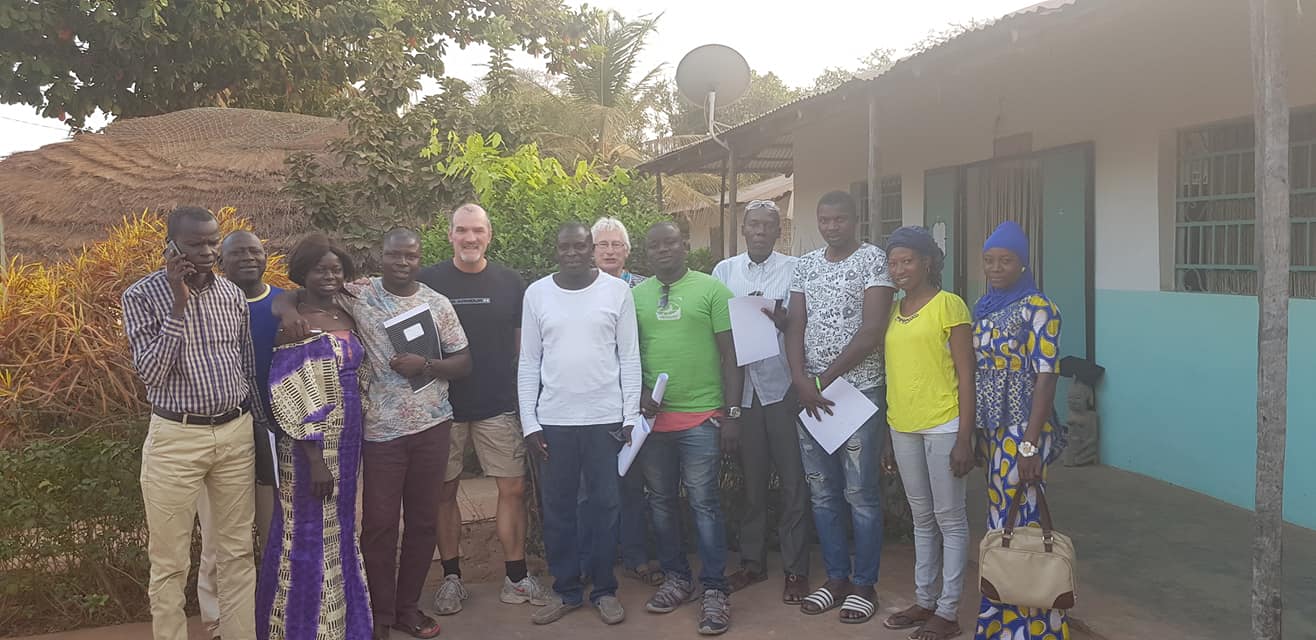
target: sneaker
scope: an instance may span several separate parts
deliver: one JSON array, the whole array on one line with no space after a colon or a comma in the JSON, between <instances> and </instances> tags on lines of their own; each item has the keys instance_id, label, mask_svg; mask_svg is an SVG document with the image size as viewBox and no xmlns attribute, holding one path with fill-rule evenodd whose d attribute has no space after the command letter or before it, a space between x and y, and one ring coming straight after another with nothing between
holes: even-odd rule
<instances>
[{"instance_id":1,"label":"sneaker","mask_svg":"<svg viewBox=\"0 0 1316 640\"><path fill-rule=\"evenodd\" d=\"M625 612L619 599L614 596L603 596L594 604L600 614L602 621L608 625L613 625L621 623L625 618Z\"/></svg>"},{"instance_id":2,"label":"sneaker","mask_svg":"<svg viewBox=\"0 0 1316 640\"><path fill-rule=\"evenodd\" d=\"M546 606L550 604L554 596L535 576L528 576L515 584L506 576L500 596L501 602L509 604L518 604L529 603L536 606Z\"/></svg>"},{"instance_id":3,"label":"sneaker","mask_svg":"<svg viewBox=\"0 0 1316 640\"><path fill-rule=\"evenodd\" d=\"M456 575L451 574L446 576L435 595L433 608L436 614L442 616L452 615L461 611L463 607L462 602L470 597L460 577Z\"/></svg>"},{"instance_id":4,"label":"sneaker","mask_svg":"<svg viewBox=\"0 0 1316 640\"><path fill-rule=\"evenodd\" d=\"M704 592L698 627L698 633L702 635L720 635L728 630L730 623L730 611L729 596L721 591L709 589Z\"/></svg>"},{"instance_id":5,"label":"sneaker","mask_svg":"<svg viewBox=\"0 0 1316 640\"><path fill-rule=\"evenodd\" d=\"M558 621L568 613L581 607L583 603L579 602L572 604L568 604L562 601L559 596L554 595L549 598L547 602L532 614L531 619L532 623L539 625L545 625Z\"/></svg>"},{"instance_id":6,"label":"sneaker","mask_svg":"<svg viewBox=\"0 0 1316 640\"><path fill-rule=\"evenodd\" d=\"M669 573L666 578L655 594L646 602L646 610L653 613L669 613L683 604L693 601L697 596L692 583L688 580L680 578Z\"/></svg>"}]
</instances>

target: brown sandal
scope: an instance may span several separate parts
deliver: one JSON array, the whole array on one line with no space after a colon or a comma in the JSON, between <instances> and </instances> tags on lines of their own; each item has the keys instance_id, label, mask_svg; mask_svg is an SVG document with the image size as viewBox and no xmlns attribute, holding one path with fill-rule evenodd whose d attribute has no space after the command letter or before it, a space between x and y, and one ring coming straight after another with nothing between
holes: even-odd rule
<instances>
[{"instance_id":1,"label":"brown sandal","mask_svg":"<svg viewBox=\"0 0 1316 640\"><path fill-rule=\"evenodd\" d=\"M808 594L808 580L806 576L788 574L785 578L782 600L784 604L797 606L802 604L805 598Z\"/></svg>"},{"instance_id":2,"label":"brown sandal","mask_svg":"<svg viewBox=\"0 0 1316 640\"><path fill-rule=\"evenodd\" d=\"M906 609L888 616L883 622L883 626L889 629L898 630L920 627L924 625L927 620L935 615L935 611L923 608L917 605L913 605Z\"/></svg>"},{"instance_id":3,"label":"brown sandal","mask_svg":"<svg viewBox=\"0 0 1316 640\"><path fill-rule=\"evenodd\" d=\"M419 640L428 640L436 637L440 635L440 626L438 622L428 616L421 614L419 621L413 624L409 624L398 622L392 625L393 629L401 631Z\"/></svg>"},{"instance_id":4,"label":"brown sandal","mask_svg":"<svg viewBox=\"0 0 1316 640\"><path fill-rule=\"evenodd\" d=\"M760 572L756 572L743 568L727 576L728 586L733 593L744 589L754 584L768 580L767 575Z\"/></svg>"},{"instance_id":5,"label":"brown sandal","mask_svg":"<svg viewBox=\"0 0 1316 640\"><path fill-rule=\"evenodd\" d=\"M924 625L909 636L909 640L948 640L962 635L962 630L957 622L949 620L933 615L927 619Z\"/></svg>"}]
</instances>

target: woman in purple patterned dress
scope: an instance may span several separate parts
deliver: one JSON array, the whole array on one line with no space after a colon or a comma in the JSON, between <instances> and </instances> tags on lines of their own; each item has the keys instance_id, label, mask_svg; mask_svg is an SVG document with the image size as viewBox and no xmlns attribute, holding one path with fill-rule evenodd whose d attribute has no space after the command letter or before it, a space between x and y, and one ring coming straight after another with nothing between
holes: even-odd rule
<instances>
[{"instance_id":1,"label":"woman in purple patterned dress","mask_svg":"<svg viewBox=\"0 0 1316 640\"><path fill-rule=\"evenodd\" d=\"M321 235L311 235L299 242L289 257L290 278L305 290L298 308L315 333L310 338L276 346L270 376L272 410L281 432L278 443L279 495L269 540L263 555L257 594L257 629L259 638L273 640L315 640L319 638L371 640L373 623L356 528L357 481L362 449L362 401L356 373L365 352L353 333L354 321L334 300L344 293L344 282L355 277L352 259Z\"/></svg>"}]
</instances>

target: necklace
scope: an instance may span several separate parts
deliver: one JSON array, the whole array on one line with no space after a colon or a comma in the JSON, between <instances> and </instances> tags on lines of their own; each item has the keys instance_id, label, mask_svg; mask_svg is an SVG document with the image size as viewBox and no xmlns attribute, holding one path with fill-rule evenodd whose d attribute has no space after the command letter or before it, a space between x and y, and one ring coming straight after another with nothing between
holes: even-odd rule
<instances>
[{"instance_id":1,"label":"necklace","mask_svg":"<svg viewBox=\"0 0 1316 640\"><path fill-rule=\"evenodd\" d=\"M322 314L330 316L334 320L339 320L340 316L332 310L305 303L299 303L299 307L304 307Z\"/></svg>"}]
</instances>

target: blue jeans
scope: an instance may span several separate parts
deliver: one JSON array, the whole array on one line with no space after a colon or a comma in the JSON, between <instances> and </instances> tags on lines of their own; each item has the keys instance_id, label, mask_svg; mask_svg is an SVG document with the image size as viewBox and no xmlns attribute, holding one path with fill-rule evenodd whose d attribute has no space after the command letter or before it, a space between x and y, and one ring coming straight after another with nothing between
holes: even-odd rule
<instances>
[{"instance_id":1,"label":"blue jeans","mask_svg":"<svg viewBox=\"0 0 1316 640\"><path fill-rule=\"evenodd\" d=\"M626 476L619 478L621 495L619 534L623 566L628 570L647 566L649 561L647 544L648 512L644 491L644 477L639 465L634 465ZM588 574L593 543L593 530L588 525L589 504L585 481L582 474L582 483L578 501L578 517L580 536L579 550L582 576Z\"/></svg>"},{"instance_id":2,"label":"blue jeans","mask_svg":"<svg viewBox=\"0 0 1316 640\"><path fill-rule=\"evenodd\" d=\"M710 420L694 428L676 432L654 432L649 435L640 454L645 481L650 491L650 505L660 564L665 573L687 580L691 579L691 569L683 548L679 491L683 484L693 513L697 534L697 548L701 563L700 581L704 590L713 589L729 593L729 588L724 574L726 561L726 538L724 520L720 505L719 483L721 455L719 444L719 430Z\"/></svg>"},{"instance_id":3,"label":"blue jeans","mask_svg":"<svg viewBox=\"0 0 1316 640\"><path fill-rule=\"evenodd\" d=\"M541 487L543 506L543 538L550 572L555 579L553 588L566 604L582 603L584 586L581 581L578 521L578 498L583 473L588 493L588 508L587 526L591 529L593 541L588 574L592 582L591 601L616 593L617 579L613 571L617 534L620 494L616 468L616 456L621 444L609 432L618 425L567 426L546 426L542 429L549 448L549 459L541 464Z\"/></svg>"},{"instance_id":4,"label":"blue jeans","mask_svg":"<svg viewBox=\"0 0 1316 640\"><path fill-rule=\"evenodd\" d=\"M862 392L878 406L878 412L866 422L834 453L828 454L805 429L797 424L804 472L810 491L815 524L828 577L835 580L850 579L855 586L865 587L875 585L878 577L883 536L883 516L880 498L880 461L888 427L885 416L885 386ZM852 519L854 543L853 576L850 547L844 519L847 515Z\"/></svg>"}]
</instances>

